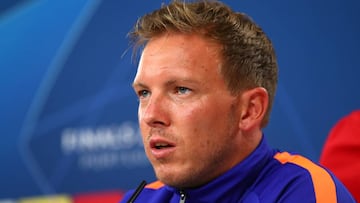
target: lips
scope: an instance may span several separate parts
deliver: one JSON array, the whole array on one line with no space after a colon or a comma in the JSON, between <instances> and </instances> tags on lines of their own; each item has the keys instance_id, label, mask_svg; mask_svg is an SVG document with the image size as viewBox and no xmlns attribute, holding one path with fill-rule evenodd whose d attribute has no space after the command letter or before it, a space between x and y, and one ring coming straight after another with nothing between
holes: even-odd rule
<instances>
[{"instance_id":1,"label":"lips","mask_svg":"<svg viewBox=\"0 0 360 203\"><path fill-rule=\"evenodd\" d=\"M153 137L150 141L150 150L153 156L157 159L163 159L169 157L175 150L175 144L170 141L167 140L162 138L157 138Z\"/></svg>"}]
</instances>

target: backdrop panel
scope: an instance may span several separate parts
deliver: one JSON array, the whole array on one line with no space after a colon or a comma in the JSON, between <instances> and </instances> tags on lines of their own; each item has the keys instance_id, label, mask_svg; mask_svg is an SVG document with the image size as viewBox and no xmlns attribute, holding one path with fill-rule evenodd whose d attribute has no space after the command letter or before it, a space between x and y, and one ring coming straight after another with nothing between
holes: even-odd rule
<instances>
[{"instance_id":1,"label":"backdrop panel","mask_svg":"<svg viewBox=\"0 0 360 203\"><path fill-rule=\"evenodd\" d=\"M120 193L136 186L142 180L151 181L155 179L152 169L143 152L137 121L137 101L131 85L137 64L132 58L127 34L139 16L160 6L163 1L121 1L113 0L95 1L80 0L76 1L0 1L0 162L0 192L0 199L59 194L76 195L82 193L105 191L115 191ZM324 141L330 129L339 118L360 107L358 55L360 26L358 22L360 3L354 0L343 2L332 0L291 2L275 1L245 1L225 0L232 8L250 14L271 38L276 49L280 72L280 79L270 124L264 131L273 147L302 153L317 162Z\"/></svg>"}]
</instances>

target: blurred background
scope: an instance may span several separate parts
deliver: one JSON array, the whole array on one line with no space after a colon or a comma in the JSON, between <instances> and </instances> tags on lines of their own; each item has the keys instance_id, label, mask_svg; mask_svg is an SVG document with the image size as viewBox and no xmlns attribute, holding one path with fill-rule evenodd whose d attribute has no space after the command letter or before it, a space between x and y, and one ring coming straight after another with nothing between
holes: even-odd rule
<instances>
[{"instance_id":1,"label":"blurred background","mask_svg":"<svg viewBox=\"0 0 360 203\"><path fill-rule=\"evenodd\" d=\"M127 35L138 17L159 7L165 0L141 1L96 0L58 1L2 0L0 5L0 191L0 202L33 202L47 200L51 202L117 202L128 189L136 187L143 179L149 182L155 180L152 169L144 154L137 124L137 100L130 86L138 64L131 59L132 52ZM278 57L280 79L270 124L265 130L265 135L274 148L301 153L317 162L324 142L332 126L343 116L360 107L359 53L360 39L360 2L356 0L341 1L327 0L280 1L276 0L223 0L234 9L249 14L264 30L273 41Z\"/></svg>"}]
</instances>

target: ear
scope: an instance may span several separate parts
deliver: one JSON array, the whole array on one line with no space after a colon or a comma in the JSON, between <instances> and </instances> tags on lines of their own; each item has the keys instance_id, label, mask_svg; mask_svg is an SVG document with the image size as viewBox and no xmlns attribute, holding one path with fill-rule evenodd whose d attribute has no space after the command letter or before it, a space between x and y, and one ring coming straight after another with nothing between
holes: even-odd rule
<instances>
[{"instance_id":1,"label":"ear","mask_svg":"<svg viewBox=\"0 0 360 203\"><path fill-rule=\"evenodd\" d=\"M268 108L269 97L267 92L265 88L259 87L258 87L244 91L241 95L241 107L240 111L241 111L240 115L241 115L239 123L239 128L244 131L248 131L253 129L256 128L261 128L261 124L266 113Z\"/></svg>"}]
</instances>

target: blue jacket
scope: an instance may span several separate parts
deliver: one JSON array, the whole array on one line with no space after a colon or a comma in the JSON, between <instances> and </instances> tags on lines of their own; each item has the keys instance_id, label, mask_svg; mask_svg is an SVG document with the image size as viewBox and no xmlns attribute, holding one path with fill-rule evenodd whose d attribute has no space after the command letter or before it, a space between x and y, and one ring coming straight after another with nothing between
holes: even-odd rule
<instances>
[{"instance_id":1,"label":"blue jacket","mask_svg":"<svg viewBox=\"0 0 360 203\"><path fill-rule=\"evenodd\" d=\"M324 168L299 155L291 154L270 149L263 137L261 143L253 153L248 157L229 171L205 185L199 188L186 190L182 191L172 187L165 185L158 181L147 185L140 193L134 203L177 203L181 202L190 203L204 203L217 202L235 203L242 202L251 203L262 202L266 203L277 202L288 202L293 203L297 202L306 203L310 202L327 203L338 202L342 203L355 202L355 201L340 181ZM127 193L121 202L127 202L134 190Z\"/></svg>"}]
</instances>

